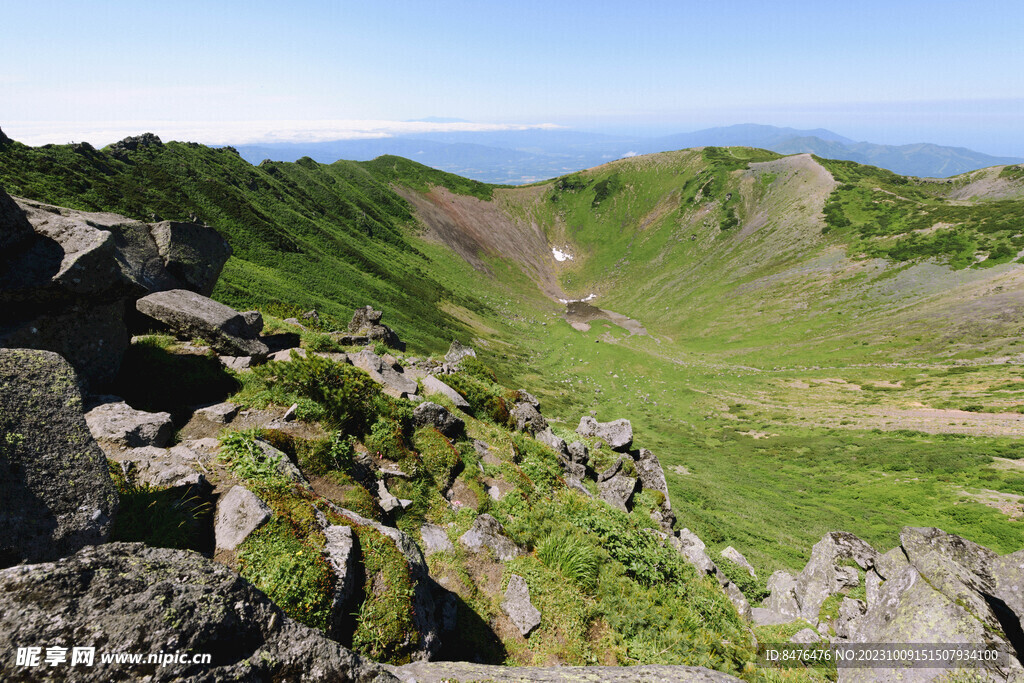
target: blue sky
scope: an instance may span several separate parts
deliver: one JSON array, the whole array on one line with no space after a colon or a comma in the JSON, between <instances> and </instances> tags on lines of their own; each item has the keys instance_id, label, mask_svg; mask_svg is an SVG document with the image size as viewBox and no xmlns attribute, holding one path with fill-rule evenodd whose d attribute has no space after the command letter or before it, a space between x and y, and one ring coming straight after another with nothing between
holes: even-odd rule
<instances>
[{"instance_id":1,"label":"blue sky","mask_svg":"<svg viewBox=\"0 0 1024 683\"><path fill-rule=\"evenodd\" d=\"M248 2L36 2L4 3L5 34L0 49L0 125L10 136L37 144L82 139L104 145L118 134L152 129L167 136L210 142L243 142L269 135L288 138L389 133L387 122L443 115L492 124L555 124L584 129L666 133L747 122L830 129L852 138L888 143L928 141L966 146L992 153L1024 155L1024 3L931 1L775 2L730 1L534 2L437 1Z\"/></svg>"}]
</instances>

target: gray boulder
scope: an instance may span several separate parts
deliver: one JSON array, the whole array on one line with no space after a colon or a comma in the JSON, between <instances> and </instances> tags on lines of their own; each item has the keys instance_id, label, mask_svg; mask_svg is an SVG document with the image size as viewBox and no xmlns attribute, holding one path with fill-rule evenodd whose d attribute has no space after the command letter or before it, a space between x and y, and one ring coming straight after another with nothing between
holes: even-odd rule
<instances>
[{"instance_id":1,"label":"gray boulder","mask_svg":"<svg viewBox=\"0 0 1024 683\"><path fill-rule=\"evenodd\" d=\"M217 504L214 525L215 545L217 549L234 550L262 525L272 518L272 509L252 492L242 486L236 485L220 498Z\"/></svg>"},{"instance_id":2,"label":"gray boulder","mask_svg":"<svg viewBox=\"0 0 1024 683\"><path fill-rule=\"evenodd\" d=\"M582 416L576 431L582 436L602 439L612 449L621 452L628 451L632 444L633 436L630 420L624 419L601 423L591 416Z\"/></svg>"},{"instance_id":3,"label":"gray boulder","mask_svg":"<svg viewBox=\"0 0 1024 683\"><path fill-rule=\"evenodd\" d=\"M522 554L522 550L504 534L504 530L501 524L490 515L486 513L478 516L469 530L459 538L459 543L472 552L480 552L486 549L492 550L499 560L506 562Z\"/></svg>"},{"instance_id":4,"label":"gray boulder","mask_svg":"<svg viewBox=\"0 0 1024 683\"><path fill-rule=\"evenodd\" d=\"M520 431L528 431L534 434L544 431L548 428L548 424L546 420L537 410L534 406L528 403L519 403L514 406L511 412L511 415L515 422L516 428Z\"/></svg>"},{"instance_id":5,"label":"gray boulder","mask_svg":"<svg viewBox=\"0 0 1024 683\"><path fill-rule=\"evenodd\" d=\"M105 457L90 433L82 412L82 401L75 372L65 359L52 352L20 349L0 349L0 489L4 493L0 509L0 566L48 560L72 553L87 545L108 541L118 500Z\"/></svg>"},{"instance_id":6,"label":"gray boulder","mask_svg":"<svg viewBox=\"0 0 1024 683\"><path fill-rule=\"evenodd\" d=\"M792 636L789 641L790 643L799 644L815 644L821 642L822 638L811 628L804 628Z\"/></svg>"},{"instance_id":7,"label":"gray boulder","mask_svg":"<svg viewBox=\"0 0 1024 683\"><path fill-rule=\"evenodd\" d=\"M463 420L455 416L442 406L431 402L422 402L413 411L413 423L418 426L430 426L449 438L455 438L464 430L465 424Z\"/></svg>"},{"instance_id":8,"label":"gray boulder","mask_svg":"<svg viewBox=\"0 0 1024 683\"><path fill-rule=\"evenodd\" d=\"M569 459L569 452L564 440L553 433L546 425L545 428L535 433L534 438L552 449L556 454L565 459Z\"/></svg>"},{"instance_id":9,"label":"gray boulder","mask_svg":"<svg viewBox=\"0 0 1024 683\"><path fill-rule=\"evenodd\" d=\"M178 335L188 338L197 337L203 339L220 355L265 358L269 352L268 347L253 335L251 325L242 314L227 306L195 292L182 289L175 289L151 294L137 300L136 307L139 312L170 327Z\"/></svg>"},{"instance_id":10,"label":"gray boulder","mask_svg":"<svg viewBox=\"0 0 1024 683\"><path fill-rule=\"evenodd\" d=\"M237 415L240 407L236 404L228 402L223 402L198 408L193 415L200 417L217 424L226 424L231 422Z\"/></svg>"},{"instance_id":11,"label":"gray boulder","mask_svg":"<svg viewBox=\"0 0 1024 683\"><path fill-rule=\"evenodd\" d=\"M501 608L508 616L524 637L528 636L541 622L541 612L531 603L529 589L525 580L520 575L512 574L509 580L504 599L501 604Z\"/></svg>"},{"instance_id":12,"label":"gray boulder","mask_svg":"<svg viewBox=\"0 0 1024 683\"><path fill-rule=\"evenodd\" d=\"M515 403L527 403L540 412L540 402L534 395L522 389L516 390L516 397Z\"/></svg>"},{"instance_id":13,"label":"gray boulder","mask_svg":"<svg viewBox=\"0 0 1024 683\"><path fill-rule=\"evenodd\" d=\"M137 448L151 446L163 448L173 435L174 429L170 414L165 412L151 413L134 409L116 397L103 397L104 402L85 413L85 419L94 438L103 446L113 446L121 448Z\"/></svg>"},{"instance_id":14,"label":"gray boulder","mask_svg":"<svg viewBox=\"0 0 1024 683\"><path fill-rule=\"evenodd\" d=\"M567 445L567 451L571 459L575 462L585 465L589 463L589 453L586 444L580 441L573 441Z\"/></svg>"},{"instance_id":15,"label":"gray boulder","mask_svg":"<svg viewBox=\"0 0 1024 683\"><path fill-rule=\"evenodd\" d=\"M685 528L668 537L669 543L681 554L700 572L707 575L716 575L718 571L717 567L707 554L704 542L693 532Z\"/></svg>"},{"instance_id":16,"label":"gray boulder","mask_svg":"<svg viewBox=\"0 0 1024 683\"><path fill-rule=\"evenodd\" d=\"M454 547L444 529L439 526L427 523L421 526L420 532L423 543L423 552L426 557L436 553L453 551Z\"/></svg>"},{"instance_id":17,"label":"gray boulder","mask_svg":"<svg viewBox=\"0 0 1024 683\"><path fill-rule=\"evenodd\" d=\"M430 577L428 567L421 550L412 537L399 529L386 526L349 510L334 506L330 506L336 511L359 525L371 527L391 540L402 554L408 563L410 577L413 582L412 613L413 622L419 635L418 647L412 654L413 659L430 659L436 654L441 645L441 636L444 618L443 611L449 594Z\"/></svg>"},{"instance_id":18,"label":"gray boulder","mask_svg":"<svg viewBox=\"0 0 1024 683\"><path fill-rule=\"evenodd\" d=\"M787 621L791 621L800 617L800 608L796 595L796 579L790 574L779 569L769 577L767 584L769 595L763 602L764 607L774 613L787 617Z\"/></svg>"},{"instance_id":19,"label":"gray boulder","mask_svg":"<svg viewBox=\"0 0 1024 683\"><path fill-rule=\"evenodd\" d=\"M172 488L204 485L205 478L193 465L197 459L189 449L178 447L167 449L150 446L120 450L115 453L111 453L108 457L119 463L126 472L128 479L157 488ZM186 459L181 456L184 452L193 456Z\"/></svg>"},{"instance_id":20,"label":"gray boulder","mask_svg":"<svg viewBox=\"0 0 1024 683\"><path fill-rule=\"evenodd\" d=\"M620 472L607 479L598 482L599 497L613 507L627 512L631 509L633 496L639 489L639 480Z\"/></svg>"},{"instance_id":21,"label":"gray boulder","mask_svg":"<svg viewBox=\"0 0 1024 683\"><path fill-rule=\"evenodd\" d=\"M164 221L150 226L149 230L166 272L179 283L181 288L192 290L205 296L210 295L231 252L231 247L217 231L207 226L173 221ZM262 330L262 317L260 315L254 335ZM255 326L256 321L253 317L251 325Z\"/></svg>"},{"instance_id":22,"label":"gray boulder","mask_svg":"<svg viewBox=\"0 0 1024 683\"><path fill-rule=\"evenodd\" d=\"M0 571L0 648L9 653L30 643L97 648L94 666L80 668L74 680L93 681L132 680L170 681L183 680L221 681L260 680L347 681L366 683L398 680L315 630L291 620L262 593L230 569L190 551L154 548L138 543L113 543L83 550L57 562L15 567ZM141 653L177 652L212 653L213 663L162 666L158 664L102 664L98 652L111 652L117 643ZM27 671L11 657L0 658L0 678L11 681L27 680ZM45 671L31 671L33 681L41 674L64 681L69 671L67 664Z\"/></svg>"},{"instance_id":23,"label":"gray boulder","mask_svg":"<svg viewBox=\"0 0 1024 683\"><path fill-rule=\"evenodd\" d=\"M842 638L848 638L852 633L851 625L854 621L862 616L867 611L867 607L863 601L848 598L844 598L840 604L839 613L834 624L834 630L836 635Z\"/></svg>"},{"instance_id":24,"label":"gray boulder","mask_svg":"<svg viewBox=\"0 0 1024 683\"><path fill-rule=\"evenodd\" d=\"M458 409L469 412L470 405L463 396L439 379L431 375L428 375L422 379L422 383L425 393L437 393L446 397L452 401Z\"/></svg>"},{"instance_id":25,"label":"gray boulder","mask_svg":"<svg viewBox=\"0 0 1024 683\"><path fill-rule=\"evenodd\" d=\"M1001 631L991 631L990 623L995 619L990 612L979 617L929 584L914 566L908 566L881 585L878 601L864 616L851 622L848 627L851 643L948 643L981 645L989 649L1013 651ZM840 669L840 681L921 681L932 680L955 663L949 660L945 662L937 661L935 669ZM1018 660L1012 657L1006 667L993 666L988 663L980 663L979 667L990 668L1002 680L1015 680L1024 673Z\"/></svg>"},{"instance_id":26,"label":"gray boulder","mask_svg":"<svg viewBox=\"0 0 1024 683\"><path fill-rule=\"evenodd\" d=\"M457 340L453 340L448 351L445 356L445 361L451 365L456 365L465 358L470 357L476 358L476 353L474 349L461 343Z\"/></svg>"}]
</instances>

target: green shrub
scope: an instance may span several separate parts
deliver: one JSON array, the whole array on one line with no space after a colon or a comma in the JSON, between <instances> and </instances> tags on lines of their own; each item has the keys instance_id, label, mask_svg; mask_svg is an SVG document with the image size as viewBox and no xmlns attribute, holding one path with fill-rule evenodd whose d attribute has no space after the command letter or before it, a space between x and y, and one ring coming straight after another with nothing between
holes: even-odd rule
<instances>
[{"instance_id":1,"label":"green shrub","mask_svg":"<svg viewBox=\"0 0 1024 683\"><path fill-rule=\"evenodd\" d=\"M505 390L464 370L445 377L445 383L460 393L470 405L473 412L477 417L487 419L500 426L511 426L511 419L509 406L503 395Z\"/></svg>"},{"instance_id":2,"label":"green shrub","mask_svg":"<svg viewBox=\"0 0 1024 683\"><path fill-rule=\"evenodd\" d=\"M256 480L270 486L282 486L288 484L288 480L281 475L278 467L284 455L269 456L255 443L255 439L261 436L261 430L257 429L224 432L220 437L220 446L219 459L237 475L244 479Z\"/></svg>"},{"instance_id":3,"label":"green shrub","mask_svg":"<svg viewBox=\"0 0 1024 683\"><path fill-rule=\"evenodd\" d=\"M363 433L375 419L383 404L379 400L380 388L366 373L352 366L315 356L296 358L288 362L271 362L253 371L271 391L278 390L282 405L293 395L312 401L323 410L323 420L332 427L343 429L351 433Z\"/></svg>"},{"instance_id":4,"label":"green shrub","mask_svg":"<svg viewBox=\"0 0 1024 683\"><path fill-rule=\"evenodd\" d=\"M461 463L462 459L460 451L450 441L434 428L430 427L426 427L416 430L413 439L413 444L421 459L424 467L434 481L442 486L447 485L453 478L456 469Z\"/></svg>"},{"instance_id":5,"label":"green shrub","mask_svg":"<svg viewBox=\"0 0 1024 683\"><path fill-rule=\"evenodd\" d=\"M375 422L365 440L365 444L369 452L376 458L384 458L394 462L400 462L410 454L406 445L402 427L398 421L392 418L382 417Z\"/></svg>"},{"instance_id":6,"label":"green shrub","mask_svg":"<svg viewBox=\"0 0 1024 683\"><path fill-rule=\"evenodd\" d=\"M715 560L718 567L740 590L752 605L758 605L763 600L768 597L769 593L764 582L750 575L746 569L726 558L720 557Z\"/></svg>"}]
</instances>

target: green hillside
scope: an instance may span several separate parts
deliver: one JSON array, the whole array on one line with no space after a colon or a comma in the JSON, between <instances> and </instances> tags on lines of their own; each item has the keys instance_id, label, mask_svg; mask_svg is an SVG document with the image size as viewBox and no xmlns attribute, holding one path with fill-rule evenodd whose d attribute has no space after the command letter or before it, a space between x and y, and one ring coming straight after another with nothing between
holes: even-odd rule
<instances>
[{"instance_id":1,"label":"green hillside","mask_svg":"<svg viewBox=\"0 0 1024 683\"><path fill-rule=\"evenodd\" d=\"M1024 545L1024 470L1020 467L1024 381L1024 269L1017 257L1024 244L1024 182L1017 167L986 169L940 182L899 176L872 167L745 148L705 148L625 159L527 188L484 186L391 156L368 162L248 164L229 149L150 141L136 149L8 145L0 150L0 181L9 193L82 209L115 211L145 220L198 218L222 230L236 250L213 296L237 307L255 306L280 317L316 307L330 328L346 323L352 309L369 303L381 309L414 353L438 352L452 336L472 342L506 385L526 388L541 397L556 433L568 438L582 415L594 410L599 419L630 418L637 436L661 457L680 519L717 550L733 544L750 558L763 580L776 568L799 569L822 532L845 528L886 550L903 524L934 525L1006 553ZM558 300L591 296L594 307L568 322ZM568 250L573 260L555 261L550 247Z\"/></svg>"}]
</instances>

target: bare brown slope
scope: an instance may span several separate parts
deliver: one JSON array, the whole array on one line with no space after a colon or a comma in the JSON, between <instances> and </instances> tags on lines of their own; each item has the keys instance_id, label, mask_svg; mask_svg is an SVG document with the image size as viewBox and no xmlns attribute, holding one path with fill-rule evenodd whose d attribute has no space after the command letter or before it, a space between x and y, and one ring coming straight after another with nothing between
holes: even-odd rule
<instances>
[{"instance_id":1,"label":"bare brown slope","mask_svg":"<svg viewBox=\"0 0 1024 683\"><path fill-rule=\"evenodd\" d=\"M555 264L551 248L543 231L535 222L512 218L502 207L502 193L515 192L519 193L539 191L533 188L495 191L495 199L489 202L469 196L455 194L443 187L435 187L425 194L400 187L395 187L395 191L412 204L417 217L427 229L426 238L446 245L478 270L492 275L484 257L502 257L516 262L547 296L554 298L566 298L555 276Z\"/></svg>"}]
</instances>

